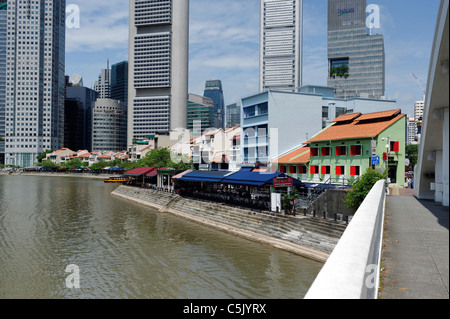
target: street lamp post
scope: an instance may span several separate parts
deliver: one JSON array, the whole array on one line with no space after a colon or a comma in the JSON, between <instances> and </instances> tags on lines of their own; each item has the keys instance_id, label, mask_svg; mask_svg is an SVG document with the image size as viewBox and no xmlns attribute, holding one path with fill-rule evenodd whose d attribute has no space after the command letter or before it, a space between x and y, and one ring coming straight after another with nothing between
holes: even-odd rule
<instances>
[{"instance_id":1,"label":"street lamp post","mask_svg":"<svg viewBox=\"0 0 450 319\"><path fill-rule=\"evenodd\" d=\"M390 183L389 172L389 161L390 145L391 135L387 136L389 137L382 138L382 141L387 141L386 147L387 151L386 162L386 168L388 172L388 180Z\"/></svg>"}]
</instances>

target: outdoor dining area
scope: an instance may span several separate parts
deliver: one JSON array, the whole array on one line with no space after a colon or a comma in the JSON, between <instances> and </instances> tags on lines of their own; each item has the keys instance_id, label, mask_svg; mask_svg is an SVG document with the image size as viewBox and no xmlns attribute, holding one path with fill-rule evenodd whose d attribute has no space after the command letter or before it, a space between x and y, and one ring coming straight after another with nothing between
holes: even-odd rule
<instances>
[{"instance_id":1,"label":"outdoor dining area","mask_svg":"<svg viewBox=\"0 0 450 319\"><path fill-rule=\"evenodd\" d=\"M189 197L197 199L218 202L260 210L270 210L271 206L271 193L275 191L274 186L274 179L287 177L284 173L269 173L253 171L253 168L242 168L239 172L219 171L192 171L178 176L174 176L176 193L184 197ZM302 184L299 180L292 179L292 187L298 187ZM276 191L283 191L279 189Z\"/></svg>"}]
</instances>

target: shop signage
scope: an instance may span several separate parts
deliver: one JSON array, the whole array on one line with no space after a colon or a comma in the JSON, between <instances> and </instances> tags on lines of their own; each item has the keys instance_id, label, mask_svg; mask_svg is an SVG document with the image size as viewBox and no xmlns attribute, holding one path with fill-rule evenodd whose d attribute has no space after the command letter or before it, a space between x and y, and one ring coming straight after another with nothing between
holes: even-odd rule
<instances>
[{"instance_id":1,"label":"shop signage","mask_svg":"<svg viewBox=\"0 0 450 319\"><path fill-rule=\"evenodd\" d=\"M293 185L293 178L289 178L289 177L287 178L274 178L273 181L273 186L276 187L292 187Z\"/></svg>"}]
</instances>

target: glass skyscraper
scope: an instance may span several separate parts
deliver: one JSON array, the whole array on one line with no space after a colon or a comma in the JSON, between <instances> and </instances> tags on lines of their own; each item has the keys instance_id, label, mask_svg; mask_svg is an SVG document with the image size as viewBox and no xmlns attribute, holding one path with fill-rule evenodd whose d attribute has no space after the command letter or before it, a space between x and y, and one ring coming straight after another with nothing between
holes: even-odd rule
<instances>
[{"instance_id":1,"label":"glass skyscraper","mask_svg":"<svg viewBox=\"0 0 450 319\"><path fill-rule=\"evenodd\" d=\"M328 59L329 65L328 86L335 88L336 93L336 97L345 98L358 97L379 98L385 94L385 60L384 39L382 34L371 35L366 26L366 0L328 0Z\"/></svg>"},{"instance_id":2,"label":"glass skyscraper","mask_svg":"<svg viewBox=\"0 0 450 319\"><path fill-rule=\"evenodd\" d=\"M271 89L295 92L302 86L302 38L303 0L260 0L260 65L260 92Z\"/></svg>"},{"instance_id":3,"label":"glass skyscraper","mask_svg":"<svg viewBox=\"0 0 450 319\"><path fill-rule=\"evenodd\" d=\"M223 129L225 125L225 108L224 97L221 80L209 80L211 81L206 81L204 93L204 96L213 100L214 104L214 127Z\"/></svg>"},{"instance_id":4,"label":"glass skyscraper","mask_svg":"<svg viewBox=\"0 0 450 319\"><path fill-rule=\"evenodd\" d=\"M6 83L5 136L6 164L24 167L31 166L36 162L37 155L48 149L59 149L64 144L65 55L65 32L66 0L7 0L8 29Z\"/></svg>"},{"instance_id":5,"label":"glass skyscraper","mask_svg":"<svg viewBox=\"0 0 450 319\"><path fill-rule=\"evenodd\" d=\"M111 70L111 99L118 100L122 101L123 103L127 103L128 97L128 61L123 61L112 65Z\"/></svg>"},{"instance_id":6,"label":"glass skyscraper","mask_svg":"<svg viewBox=\"0 0 450 319\"><path fill-rule=\"evenodd\" d=\"M7 34L7 5L6 0L0 0L0 165L5 163L5 140L4 142L5 134L5 114L6 92L6 56Z\"/></svg>"}]
</instances>

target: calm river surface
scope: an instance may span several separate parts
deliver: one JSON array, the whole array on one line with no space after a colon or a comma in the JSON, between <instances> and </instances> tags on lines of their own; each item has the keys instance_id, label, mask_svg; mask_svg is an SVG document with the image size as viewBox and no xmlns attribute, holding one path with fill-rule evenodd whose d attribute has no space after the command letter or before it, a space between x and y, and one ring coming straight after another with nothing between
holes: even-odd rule
<instances>
[{"instance_id":1,"label":"calm river surface","mask_svg":"<svg viewBox=\"0 0 450 319\"><path fill-rule=\"evenodd\" d=\"M8 176L0 175L0 298L170 298L174 299L254 298L283 299L303 298L322 266L320 263L236 237L166 214L159 214L151 209L110 195L117 185L104 184L102 180L64 177ZM79 266L80 289L70 289L66 287L66 278L72 273L66 272L66 267L72 264Z\"/></svg>"}]
</instances>

